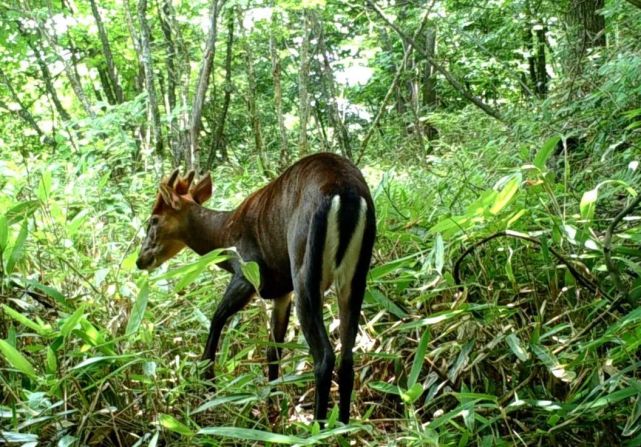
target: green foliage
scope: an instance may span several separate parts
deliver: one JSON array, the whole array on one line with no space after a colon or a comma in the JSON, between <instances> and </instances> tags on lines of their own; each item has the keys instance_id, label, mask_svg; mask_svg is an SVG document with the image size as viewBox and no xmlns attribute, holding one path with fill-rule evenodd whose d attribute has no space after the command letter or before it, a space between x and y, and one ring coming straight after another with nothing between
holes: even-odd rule
<instances>
[{"instance_id":1,"label":"green foliage","mask_svg":"<svg viewBox=\"0 0 641 447\"><path fill-rule=\"evenodd\" d=\"M142 65L136 3L98 2L125 101L117 103L89 2L0 6L0 156L0 439L23 445L458 445L638 445L641 441L641 381L638 354L641 343L641 229L638 209L631 210L614 226L614 218L638 195L641 146L641 10L625 0L608 1L602 10L608 46L590 46L577 56L572 2L521 1L479 3L445 0L436 2L426 24L437 33L437 60L475 97L501 110L504 124L479 111L440 73L435 74L435 103L423 100L427 62L419 52L411 54L359 164L373 192L379 233L358 335L352 424L341 425L334 404L324 430L310 420L314 373L303 337L294 321L283 344L282 377L271 384L264 379L269 304L258 298L230 321L219 349L215 393L201 377L203 341L228 277L215 266L237 254L232 250L218 250L201 257L185 252L152 275L136 271L137 246L162 173L181 163L197 73L207 35L207 2L147 2L165 153L156 152ZM248 98L254 94L268 171L281 163L270 35L278 42L284 120L290 160L298 158L300 45L304 32L311 33L309 142L313 150L341 151L332 109L335 101L356 153L392 83L407 46L372 10L357 2L320 1L267 3L229 0L220 15L214 66L202 121L201 162L216 143L228 153L215 155L213 208L230 209L266 181L257 161L255 128L247 111ZM409 36L417 29L426 3L385 1L385 14ZM235 26L230 85L225 82L225 47L230 16ZM324 314L332 339L338 339L336 299L329 294ZM546 92L537 91L530 63L544 55ZM94 114L86 112L63 62L70 61ZM221 142L214 141L226 90L232 94ZM248 262L242 271L257 291L261 288L258 264ZM169 59L173 53L177 101L171 109ZM324 72L319 38L324 37L332 77ZM37 61L38 50L52 73L51 90ZM249 89L246 61L251 61L257 88ZM163 19L168 22L175 52L167 44ZM357 83L349 73L367 74ZM430 127L438 131L438 138L428 138ZM313 17L307 30L302 15Z\"/></svg>"}]
</instances>

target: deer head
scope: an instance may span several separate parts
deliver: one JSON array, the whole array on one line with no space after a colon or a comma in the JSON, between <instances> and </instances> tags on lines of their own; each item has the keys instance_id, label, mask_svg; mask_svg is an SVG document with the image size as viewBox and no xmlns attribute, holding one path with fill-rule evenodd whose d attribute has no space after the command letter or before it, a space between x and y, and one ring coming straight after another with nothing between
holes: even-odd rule
<instances>
[{"instance_id":1,"label":"deer head","mask_svg":"<svg viewBox=\"0 0 641 447\"><path fill-rule=\"evenodd\" d=\"M168 179L161 181L155 203L150 216L146 233L136 264L139 269L152 270L181 251L186 245L189 234L189 216L194 207L199 207L211 197L212 191L211 177L208 173L192 186L196 173L192 170L184 177L179 177L179 170L175 169Z\"/></svg>"}]
</instances>

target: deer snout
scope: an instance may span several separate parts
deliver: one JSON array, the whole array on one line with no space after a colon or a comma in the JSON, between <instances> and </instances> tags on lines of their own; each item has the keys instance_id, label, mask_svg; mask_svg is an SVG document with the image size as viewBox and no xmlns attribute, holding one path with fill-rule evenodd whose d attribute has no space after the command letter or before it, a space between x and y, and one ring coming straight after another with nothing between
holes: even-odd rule
<instances>
[{"instance_id":1,"label":"deer snout","mask_svg":"<svg viewBox=\"0 0 641 447\"><path fill-rule=\"evenodd\" d=\"M143 254L141 253L136 261L136 265L140 270L144 270L151 269L153 265L155 260L154 256L148 255Z\"/></svg>"}]
</instances>

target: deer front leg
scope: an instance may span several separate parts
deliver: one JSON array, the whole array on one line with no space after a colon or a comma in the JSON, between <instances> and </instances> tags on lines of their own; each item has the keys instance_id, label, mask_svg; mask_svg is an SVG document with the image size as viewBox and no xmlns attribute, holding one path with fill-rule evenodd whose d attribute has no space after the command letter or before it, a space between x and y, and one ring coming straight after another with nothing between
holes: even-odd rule
<instances>
[{"instance_id":1,"label":"deer front leg","mask_svg":"<svg viewBox=\"0 0 641 447\"><path fill-rule=\"evenodd\" d=\"M241 275L235 274L225 292L223 297L216 310L211 321L210 329L208 338L203 356L203 360L210 360L211 363L205 371L205 379L213 379L215 375L214 364L218 344L222 330L228 319L246 306L255 292L254 287Z\"/></svg>"}]
</instances>

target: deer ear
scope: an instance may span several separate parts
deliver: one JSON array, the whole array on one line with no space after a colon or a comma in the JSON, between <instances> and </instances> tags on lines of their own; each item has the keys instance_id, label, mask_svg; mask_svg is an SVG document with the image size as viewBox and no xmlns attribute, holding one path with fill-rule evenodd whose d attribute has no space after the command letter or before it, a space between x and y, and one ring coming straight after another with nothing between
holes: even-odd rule
<instances>
[{"instance_id":1,"label":"deer ear","mask_svg":"<svg viewBox=\"0 0 641 447\"><path fill-rule=\"evenodd\" d=\"M210 198L212 194L212 184L211 177L208 172L203 178L199 180L197 184L192 188L191 194L195 202L199 204L202 204Z\"/></svg>"},{"instance_id":2,"label":"deer ear","mask_svg":"<svg viewBox=\"0 0 641 447\"><path fill-rule=\"evenodd\" d=\"M190 170L187 175L185 179L187 188L188 189L190 188L191 184L193 181L195 176L195 172L194 170Z\"/></svg>"},{"instance_id":3,"label":"deer ear","mask_svg":"<svg viewBox=\"0 0 641 447\"><path fill-rule=\"evenodd\" d=\"M176 211L180 210L181 206L181 202L180 198L172 188L166 184L161 184L159 190L162 200L169 206Z\"/></svg>"},{"instance_id":4,"label":"deer ear","mask_svg":"<svg viewBox=\"0 0 641 447\"><path fill-rule=\"evenodd\" d=\"M175 182L177 178L179 173L179 169L177 167L172 173L166 183L169 187L173 188L174 186L174 182Z\"/></svg>"}]
</instances>

